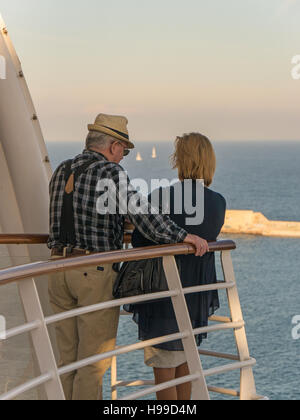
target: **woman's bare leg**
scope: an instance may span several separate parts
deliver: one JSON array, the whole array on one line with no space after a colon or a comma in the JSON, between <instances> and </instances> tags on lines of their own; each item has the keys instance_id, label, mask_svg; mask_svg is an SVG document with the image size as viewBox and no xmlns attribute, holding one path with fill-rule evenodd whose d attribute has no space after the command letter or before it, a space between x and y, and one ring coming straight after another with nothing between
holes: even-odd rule
<instances>
[{"instance_id":1,"label":"woman's bare leg","mask_svg":"<svg viewBox=\"0 0 300 420\"><path fill-rule=\"evenodd\" d=\"M177 391L177 399L181 401L186 400L191 400L192 388L192 384L191 382L179 385L176 387ZM187 363L184 364L176 368L176 372L175 375L176 379L179 378L190 375L189 369Z\"/></svg>"},{"instance_id":2,"label":"woman's bare leg","mask_svg":"<svg viewBox=\"0 0 300 420\"><path fill-rule=\"evenodd\" d=\"M166 369L168 368L154 368L155 381L156 385L158 385L175 379L176 369L174 368ZM176 401L177 399L177 391L176 387L171 387L173 388L166 389L157 393L157 400L160 401Z\"/></svg>"}]
</instances>

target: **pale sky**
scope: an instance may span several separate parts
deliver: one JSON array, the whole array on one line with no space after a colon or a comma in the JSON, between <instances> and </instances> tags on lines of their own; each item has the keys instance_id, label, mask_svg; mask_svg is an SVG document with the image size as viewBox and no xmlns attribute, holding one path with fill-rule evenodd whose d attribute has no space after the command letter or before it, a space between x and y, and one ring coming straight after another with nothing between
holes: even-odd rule
<instances>
[{"instance_id":1,"label":"pale sky","mask_svg":"<svg viewBox=\"0 0 300 420\"><path fill-rule=\"evenodd\" d=\"M131 138L135 141L151 140L156 141L171 140L186 132L199 131L215 140L300 140L300 80L292 80L292 57L300 54L300 0L84 0L0 0L0 9L22 63L25 74L42 126L46 141L84 141L88 123L92 123L98 113L109 113L128 116Z\"/></svg>"}]
</instances>

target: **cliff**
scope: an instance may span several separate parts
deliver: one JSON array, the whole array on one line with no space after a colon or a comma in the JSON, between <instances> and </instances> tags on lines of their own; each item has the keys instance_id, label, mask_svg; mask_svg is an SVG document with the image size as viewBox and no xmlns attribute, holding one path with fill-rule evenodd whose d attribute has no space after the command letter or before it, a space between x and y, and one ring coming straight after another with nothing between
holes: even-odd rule
<instances>
[{"instance_id":1,"label":"cliff","mask_svg":"<svg viewBox=\"0 0 300 420\"><path fill-rule=\"evenodd\" d=\"M257 213L253 211L243 210L228 210L226 216L225 224L221 233L242 234L247 234L276 237L283 237L300 238L300 222L269 221L262 213Z\"/></svg>"}]
</instances>

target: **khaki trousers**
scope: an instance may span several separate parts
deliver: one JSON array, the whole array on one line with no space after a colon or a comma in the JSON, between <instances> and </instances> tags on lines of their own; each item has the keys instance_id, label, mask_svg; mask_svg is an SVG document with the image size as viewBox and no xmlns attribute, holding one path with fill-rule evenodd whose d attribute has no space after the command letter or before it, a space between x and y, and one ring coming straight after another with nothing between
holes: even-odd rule
<instances>
[{"instance_id":1,"label":"khaki trousers","mask_svg":"<svg viewBox=\"0 0 300 420\"><path fill-rule=\"evenodd\" d=\"M58 346L60 353L60 359L59 367L102 353L114 350L119 320L120 307L93 313L63 321L56 324L56 333ZM51 304L55 314L107 301L113 300L112 292L117 273L113 270L112 265L103 265L104 271L100 271L95 267L79 269L62 273L54 273L49 280L49 295ZM111 359L107 359L62 376L61 378L66 400L97 400L102 399L102 379L106 371L111 365ZM52 257L53 260L61 257Z\"/></svg>"}]
</instances>

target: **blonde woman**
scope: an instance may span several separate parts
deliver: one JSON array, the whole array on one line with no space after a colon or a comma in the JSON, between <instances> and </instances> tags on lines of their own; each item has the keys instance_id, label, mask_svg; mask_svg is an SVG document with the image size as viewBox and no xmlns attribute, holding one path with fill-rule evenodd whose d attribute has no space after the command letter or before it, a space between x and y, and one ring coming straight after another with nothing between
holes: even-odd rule
<instances>
[{"instance_id":1,"label":"blonde woman","mask_svg":"<svg viewBox=\"0 0 300 420\"><path fill-rule=\"evenodd\" d=\"M188 233L195 234L208 241L216 241L224 223L226 204L224 197L208 188L212 183L216 167L216 159L213 147L207 137L197 133L193 133L177 138L175 145L175 152L172 157L173 165L178 171L179 179L184 190L184 180L193 180L192 185L193 202L195 203L197 188L202 188L196 180L202 179L205 183L204 200L204 220L202 224L193 226L186 224L186 218L192 216L186 214L183 209L183 214L175 214L175 198L174 190L175 186L171 188L170 211L170 218L179 226L185 229ZM178 332L178 327L170 298L160 301L132 306L126 309L134 313L134 320L139 324L139 339L146 340ZM155 381L159 384L188 375L189 371L181 340L167 343L145 349L145 363L154 369ZM180 266L181 279L183 287L189 287L217 282L214 253L208 253L202 257L192 255L176 257ZM186 297L193 328L204 327L208 325L208 319L219 307L218 293L215 291L190 295ZM191 400L191 382L156 393L158 400ZM133 246L137 247L154 245L137 230L133 234ZM199 335L196 339L199 346L206 335ZM184 202L181 207L185 209Z\"/></svg>"}]
</instances>

